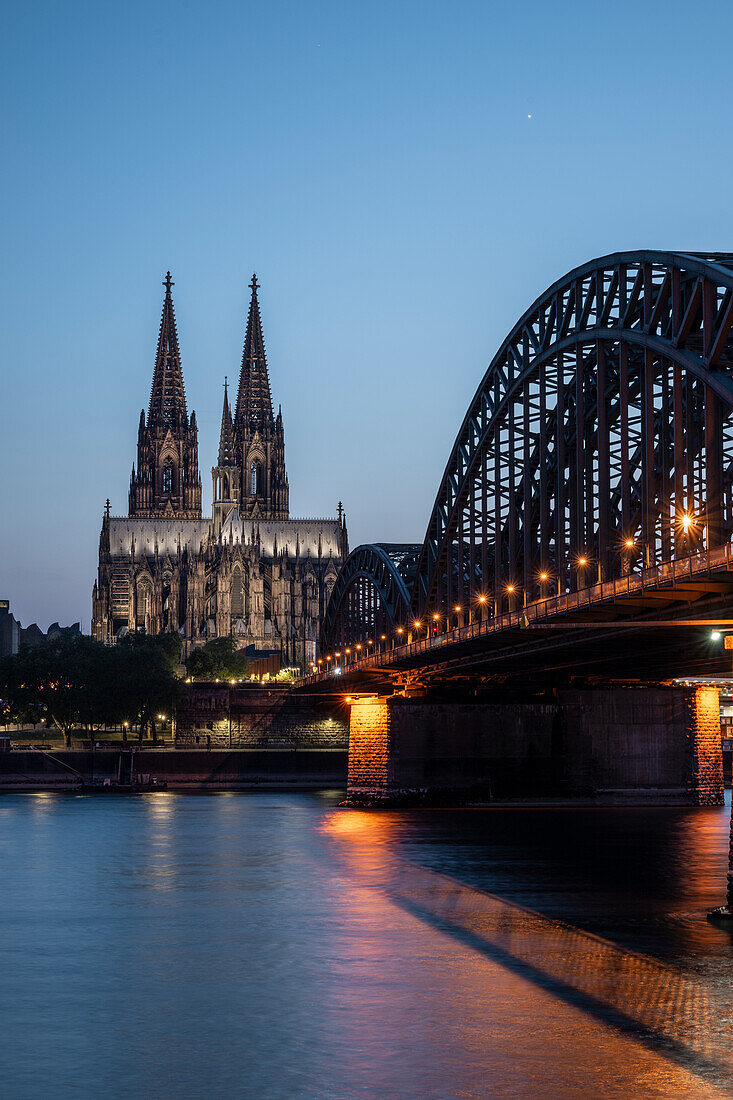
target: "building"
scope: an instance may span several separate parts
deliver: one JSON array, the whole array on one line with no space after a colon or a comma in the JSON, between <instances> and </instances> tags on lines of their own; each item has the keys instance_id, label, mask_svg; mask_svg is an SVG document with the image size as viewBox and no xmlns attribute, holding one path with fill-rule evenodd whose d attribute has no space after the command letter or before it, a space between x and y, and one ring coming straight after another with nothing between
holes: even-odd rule
<instances>
[{"instance_id":1,"label":"building","mask_svg":"<svg viewBox=\"0 0 733 1100\"><path fill-rule=\"evenodd\" d=\"M13 655L18 652L20 637L20 624L11 613L9 601L5 599L0 599L0 657Z\"/></svg>"},{"instance_id":2,"label":"building","mask_svg":"<svg viewBox=\"0 0 733 1100\"><path fill-rule=\"evenodd\" d=\"M282 412L274 416L255 276L250 284L251 296L236 402L232 409L225 380L218 458L212 469L213 516L202 517L196 415L188 415L171 289L173 283L168 272L148 413L140 413L136 459L130 481L128 515L112 517L108 500L99 542L99 570L92 597L92 635L111 644L129 630L143 629L151 633L175 629L183 635L186 652L214 637L229 636L250 654L279 653L287 664L303 664L315 659L320 624L341 563L348 553L347 523L340 503L336 519L291 519Z\"/></svg>"}]
</instances>

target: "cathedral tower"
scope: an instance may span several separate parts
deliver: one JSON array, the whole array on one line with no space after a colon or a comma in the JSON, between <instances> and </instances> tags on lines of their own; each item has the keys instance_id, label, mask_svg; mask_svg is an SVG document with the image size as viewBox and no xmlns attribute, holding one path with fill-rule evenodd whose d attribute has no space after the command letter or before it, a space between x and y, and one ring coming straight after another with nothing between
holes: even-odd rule
<instances>
[{"instance_id":1,"label":"cathedral tower","mask_svg":"<svg viewBox=\"0 0 733 1100\"><path fill-rule=\"evenodd\" d=\"M173 284L169 271L164 284L166 288L147 421L143 409L140 418L138 436L137 473L133 464L129 495L129 515L144 517L164 515L198 519L201 515L201 481L198 468L197 425L194 411L188 419L171 288Z\"/></svg>"},{"instance_id":2,"label":"cathedral tower","mask_svg":"<svg viewBox=\"0 0 733 1100\"><path fill-rule=\"evenodd\" d=\"M285 465L283 421L280 409L275 419L273 415L269 381L257 294L258 286L255 274L250 285L252 291L242 361L234 422L234 436L239 477L239 509L242 516L282 520L289 519L289 488Z\"/></svg>"}]
</instances>

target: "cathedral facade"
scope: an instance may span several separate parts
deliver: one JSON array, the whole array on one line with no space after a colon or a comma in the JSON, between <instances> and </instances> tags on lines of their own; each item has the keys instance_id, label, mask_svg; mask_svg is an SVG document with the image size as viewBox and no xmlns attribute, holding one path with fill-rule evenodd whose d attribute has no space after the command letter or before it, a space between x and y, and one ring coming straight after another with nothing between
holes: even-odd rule
<instances>
[{"instance_id":1,"label":"cathedral facade","mask_svg":"<svg viewBox=\"0 0 733 1100\"><path fill-rule=\"evenodd\" d=\"M341 563L348 554L348 536L341 504L334 519L290 519L282 411L274 416L255 276L253 282L236 402L232 408L225 381L218 459L213 469L213 514L203 518L196 415L188 416L171 288L173 284L168 272L148 413L142 410L138 427L137 455L130 481L128 515L112 517L108 500L99 541L99 567L92 598L92 635L110 645L126 633L140 628L151 634L172 629L181 632L186 652L214 637L230 636L250 655L279 653L286 664L306 666L315 659L321 621Z\"/></svg>"}]
</instances>

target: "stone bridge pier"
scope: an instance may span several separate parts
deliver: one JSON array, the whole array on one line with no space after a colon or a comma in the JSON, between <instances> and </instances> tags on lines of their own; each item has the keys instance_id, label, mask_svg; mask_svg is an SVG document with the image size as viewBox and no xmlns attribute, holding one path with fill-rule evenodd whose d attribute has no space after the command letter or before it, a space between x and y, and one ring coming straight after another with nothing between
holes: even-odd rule
<instances>
[{"instance_id":1,"label":"stone bridge pier","mask_svg":"<svg viewBox=\"0 0 733 1100\"><path fill-rule=\"evenodd\" d=\"M404 697L354 697L350 704L348 802L354 805L388 805L549 798L721 805L724 798L718 688L706 685L693 687L622 687L557 689L545 702L456 702Z\"/></svg>"}]
</instances>

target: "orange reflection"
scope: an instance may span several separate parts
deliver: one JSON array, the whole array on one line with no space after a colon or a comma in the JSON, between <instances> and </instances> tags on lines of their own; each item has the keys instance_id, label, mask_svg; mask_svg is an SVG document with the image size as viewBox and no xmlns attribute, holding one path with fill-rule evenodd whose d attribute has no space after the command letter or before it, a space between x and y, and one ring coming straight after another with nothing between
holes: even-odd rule
<instances>
[{"instance_id":1,"label":"orange reflection","mask_svg":"<svg viewBox=\"0 0 733 1100\"><path fill-rule=\"evenodd\" d=\"M730 1039L706 988L691 975L641 953L624 949L615 943L401 858L396 848L402 829L399 812L339 810L324 817L320 831L366 898L360 904L372 908L367 927L383 928L387 905L396 906L414 921L413 935L451 943L450 987L444 992L466 1012L465 997L495 1018L498 1001L506 1000L513 1045L518 1046L517 1021L526 1010L534 1028L550 1026L571 1031L573 1047L566 1055L580 1073L598 1074L599 1066L623 1059L621 1072L630 1090L652 1073L660 1090L648 1095L686 1095L695 1076L669 1063L664 1052L728 1075L733 1071ZM373 968L380 944L360 942L365 958ZM718 1095L714 1090L690 1093L696 1095ZM424 972L409 977L419 985ZM431 946L419 948L423 960ZM586 1095L602 1095L594 1091L590 1086ZM680 818L688 825L696 818ZM687 867L694 867L693 851Z\"/></svg>"}]
</instances>

